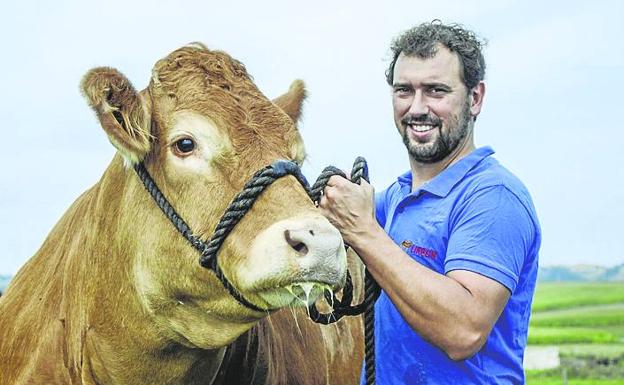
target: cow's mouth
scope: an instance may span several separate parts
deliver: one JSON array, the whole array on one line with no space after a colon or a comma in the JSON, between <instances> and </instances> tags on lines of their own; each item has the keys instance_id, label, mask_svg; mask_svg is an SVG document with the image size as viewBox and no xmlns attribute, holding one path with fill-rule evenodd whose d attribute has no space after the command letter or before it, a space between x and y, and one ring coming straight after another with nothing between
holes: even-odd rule
<instances>
[{"instance_id":1,"label":"cow's mouth","mask_svg":"<svg viewBox=\"0 0 624 385\"><path fill-rule=\"evenodd\" d=\"M268 304L272 308L280 308L288 306L303 306L308 307L318 299L327 291L332 292L332 288L329 284L312 281L296 282L288 285L265 290L258 293L258 296Z\"/></svg>"}]
</instances>

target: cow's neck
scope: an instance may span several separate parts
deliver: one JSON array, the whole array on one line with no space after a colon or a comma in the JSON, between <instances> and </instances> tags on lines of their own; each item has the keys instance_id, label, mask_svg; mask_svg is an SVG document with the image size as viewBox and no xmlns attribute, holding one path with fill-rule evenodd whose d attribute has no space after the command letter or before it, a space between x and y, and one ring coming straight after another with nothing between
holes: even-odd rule
<instances>
[{"instance_id":1,"label":"cow's neck","mask_svg":"<svg viewBox=\"0 0 624 385\"><path fill-rule=\"evenodd\" d=\"M194 384L200 378L202 384L215 377L224 356L225 349L206 350L188 348L165 337L152 318L141 305L137 296L132 262L136 253L143 252L132 248L137 246L127 241L126 236L133 229L120 229L119 222L134 223L135 217L132 212L124 212L130 200L133 204L140 196L157 215L161 214L132 170L124 167L120 159L115 159L98 184L91 203L90 223L96 230L89 241L93 249L99 252L92 264L79 266L80 271L96 270L91 273L98 277L103 277L115 283L104 289L96 283L89 282L94 291L95 306L90 310L88 332L92 337L86 340L93 348L93 370L115 377L122 376L120 383L142 378L136 382L143 383L145 378L150 378L150 383L164 383ZM127 361L141 362L134 373L128 373ZM115 361L123 361L119 371L113 372ZM111 264L110 258L117 262ZM119 314L125 315L122 319Z\"/></svg>"},{"instance_id":2,"label":"cow's neck","mask_svg":"<svg viewBox=\"0 0 624 385\"><path fill-rule=\"evenodd\" d=\"M0 317L0 333L10 331L21 336L9 339L20 342L19 347L1 346L11 352L18 368L22 362L27 374L16 373L15 384L20 375L40 379L42 383L57 383L48 373L65 373L61 383L144 383L147 377L150 383L194 383L195 378L209 379L216 376L225 350L190 349L165 338L140 304L133 283L131 260L132 246L125 241L126 234L118 229L120 221L128 220L124 208L133 189L144 194L143 188L133 172L126 169L117 155L100 181L76 200L52 231L38 252L14 278L15 284L30 295L8 296L0 309L5 314L16 314L15 318ZM47 346L39 355L36 346Z\"/></svg>"}]
</instances>

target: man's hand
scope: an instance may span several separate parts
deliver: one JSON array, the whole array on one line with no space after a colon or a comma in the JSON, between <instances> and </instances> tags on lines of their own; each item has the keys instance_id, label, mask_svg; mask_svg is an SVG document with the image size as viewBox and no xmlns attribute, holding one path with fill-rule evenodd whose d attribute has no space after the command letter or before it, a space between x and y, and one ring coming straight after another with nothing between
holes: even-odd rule
<instances>
[{"instance_id":1,"label":"man's hand","mask_svg":"<svg viewBox=\"0 0 624 385\"><path fill-rule=\"evenodd\" d=\"M356 184L340 176L332 176L329 180L319 203L319 207L322 213L341 233L346 243L354 247L362 237L365 237L367 232L374 228L377 224L375 217L374 202L374 188L362 178L361 185Z\"/></svg>"},{"instance_id":2,"label":"man's hand","mask_svg":"<svg viewBox=\"0 0 624 385\"><path fill-rule=\"evenodd\" d=\"M451 271L445 276L425 267L408 256L385 232L377 223L374 214L374 189L364 179L360 186L338 176L332 176L329 181L319 204L321 211L341 233L346 243L353 247L378 283L388 295L409 325L425 339L443 350L452 360L460 360L471 356L482 347L511 294L502 284L474 272L459 270Z\"/></svg>"}]
</instances>

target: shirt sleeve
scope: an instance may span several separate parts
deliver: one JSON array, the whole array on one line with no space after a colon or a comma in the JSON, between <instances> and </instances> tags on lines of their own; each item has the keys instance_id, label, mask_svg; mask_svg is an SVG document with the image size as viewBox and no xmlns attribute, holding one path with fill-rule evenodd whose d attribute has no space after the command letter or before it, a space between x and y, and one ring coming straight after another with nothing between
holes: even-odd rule
<instances>
[{"instance_id":1,"label":"shirt sleeve","mask_svg":"<svg viewBox=\"0 0 624 385\"><path fill-rule=\"evenodd\" d=\"M445 264L445 274L454 270L466 270L474 272L495 280L505 286L513 293L517 284L523 265L531 250L536 234L535 225L529 213L518 197L502 185L496 185L477 191L467 200L451 218L449 239Z\"/></svg>"},{"instance_id":2,"label":"shirt sleeve","mask_svg":"<svg viewBox=\"0 0 624 385\"><path fill-rule=\"evenodd\" d=\"M377 221L381 227L385 227L386 217L386 208L385 201L387 189L383 191L375 194L375 215Z\"/></svg>"}]
</instances>

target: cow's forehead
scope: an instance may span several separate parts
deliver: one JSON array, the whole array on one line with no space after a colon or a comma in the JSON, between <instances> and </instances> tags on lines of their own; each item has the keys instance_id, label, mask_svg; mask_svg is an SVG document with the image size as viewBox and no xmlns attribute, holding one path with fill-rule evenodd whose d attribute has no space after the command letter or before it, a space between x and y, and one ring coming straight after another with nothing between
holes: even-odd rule
<instances>
[{"instance_id":1,"label":"cow's forehead","mask_svg":"<svg viewBox=\"0 0 624 385\"><path fill-rule=\"evenodd\" d=\"M175 51L156 63L153 70L153 81L157 87L161 87L168 91L173 91L193 85L200 85L204 87L218 87L226 91L232 91L238 93L243 90L258 92L243 64L222 51L212 51L196 46L186 46Z\"/></svg>"},{"instance_id":2,"label":"cow's forehead","mask_svg":"<svg viewBox=\"0 0 624 385\"><path fill-rule=\"evenodd\" d=\"M155 64L150 88L153 95L166 102L171 97L175 98L175 107L165 113L170 118L178 111L194 111L204 115L214 121L227 136L244 167L255 168L277 157L289 157L293 145L296 129L291 119L259 91L248 74L243 64L222 51L211 51L199 46L188 46L177 50Z\"/></svg>"},{"instance_id":3,"label":"cow's forehead","mask_svg":"<svg viewBox=\"0 0 624 385\"><path fill-rule=\"evenodd\" d=\"M163 59L157 62L153 70L153 78L150 87L152 95L159 99L175 99L173 110L197 109L198 112L215 113L224 119L231 120L237 125L249 123L272 126L277 125L292 124L285 114L260 92L245 69L244 65L224 52L208 50L201 46L186 46L175 51Z\"/></svg>"}]
</instances>

